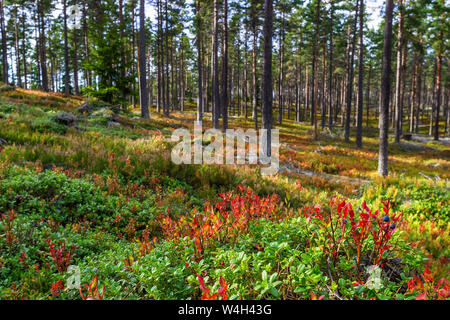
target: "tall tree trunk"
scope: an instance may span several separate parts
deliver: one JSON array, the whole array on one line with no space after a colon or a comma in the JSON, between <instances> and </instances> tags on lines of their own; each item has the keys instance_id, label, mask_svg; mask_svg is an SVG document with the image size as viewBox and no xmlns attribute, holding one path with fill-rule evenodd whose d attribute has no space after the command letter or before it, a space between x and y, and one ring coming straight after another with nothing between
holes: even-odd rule
<instances>
[{"instance_id":1,"label":"tall tree trunk","mask_svg":"<svg viewBox=\"0 0 450 320\"><path fill-rule=\"evenodd\" d=\"M40 32L40 27L39 10L38 10L34 12L33 13L33 17L35 22L35 41L36 45L35 52L36 59L37 79L37 86L42 89L41 74L40 51L40 43L41 39Z\"/></svg>"},{"instance_id":2,"label":"tall tree trunk","mask_svg":"<svg viewBox=\"0 0 450 320\"><path fill-rule=\"evenodd\" d=\"M237 101L237 116L240 117L241 115L241 85L240 81L241 63L241 51L240 53L241 46L241 42L240 37L238 32L237 39L238 43L237 52L237 80L236 78L237 83L236 87Z\"/></svg>"},{"instance_id":3,"label":"tall tree trunk","mask_svg":"<svg viewBox=\"0 0 450 320\"><path fill-rule=\"evenodd\" d=\"M21 25L22 23L22 40L23 38L22 45L22 59L23 63L24 79L24 88L27 89L27 61L26 59L27 51L25 39L25 31L26 33L25 27L25 23L26 17L25 12L22 12Z\"/></svg>"},{"instance_id":4,"label":"tall tree trunk","mask_svg":"<svg viewBox=\"0 0 450 320\"><path fill-rule=\"evenodd\" d=\"M122 44L124 43L123 38L124 40L124 29L125 27L123 13L123 0L119 0L118 6L119 12L119 18L120 40ZM125 52L123 44L121 47L120 54L121 67L120 69L121 77L125 79L126 71L126 59ZM124 90L122 90L121 95L122 99L125 99L125 94Z\"/></svg>"},{"instance_id":5,"label":"tall tree trunk","mask_svg":"<svg viewBox=\"0 0 450 320\"><path fill-rule=\"evenodd\" d=\"M40 15L40 29L41 27L40 34L41 34L40 41L40 58L41 68L42 84L42 88L44 91L48 91L48 81L47 64L46 43L45 30L45 26L44 13L42 8L41 6Z\"/></svg>"},{"instance_id":6,"label":"tall tree trunk","mask_svg":"<svg viewBox=\"0 0 450 320\"><path fill-rule=\"evenodd\" d=\"M362 148L362 132L363 110L363 72L364 68L363 63L363 29L364 7L364 0L360 0L359 11L359 41L358 74L358 90L357 113L357 121L356 144L356 148Z\"/></svg>"},{"instance_id":7,"label":"tall tree trunk","mask_svg":"<svg viewBox=\"0 0 450 320\"><path fill-rule=\"evenodd\" d=\"M146 52L145 48L146 46L145 23L145 0L140 0L139 17L140 17L139 28L139 82L140 88L139 93L141 112L141 117L147 119L149 118L148 99L146 79Z\"/></svg>"},{"instance_id":8,"label":"tall tree trunk","mask_svg":"<svg viewBox=\"0 0 450 320\"><path fill-rule=\"evenodd\" d=\"M83 11L82 9L83 17L83 32L84 52L84 57L85 61L89 61L90 52L89 47L88 35L87 18L87 12L86 1L88 0L83 0ZM91 73L89 69L85 67L85 75L84 75L87 87L92 85Z\"/></svg>"},{"instance_id":9,"label":"tall tree trunk","mask_svg":"<svg viewBox=\"0 0 450 320\"><path fill-rule=\"evenodd\" d=\"M224 0L223 3L224 8L223 25L223 31L222 48L223 52L222 59L222 79L221 77L222 85L222 100L221 104L222 110L222 130L225 132L228 127L228 5L227 0Z\"/></svg>"},{"instance_id":10,"label":"tall tree trunk","mask_svg":"<svg viewBox=\"0 0 450 320\"><path fill-rule=\"evenodd\" d=\"M327 90L326 85L326 76L327 70L326 65L327 61L327 57L326 42L324 42L323 46L322 67L322 71L321 90L320 94L321 116L321 127L322 131L325 127L326 121L326 113L327 108L326 101L326 94Z\"/></svg>"},{"instance_id":11,"label":"tall tree trunk","mask_svg":"<svg viewBox=\"0 0 450 320\"><path fill-rule=\"evenodd\" d=\"M135 95L134 93L136 89L136 84L135 77L134 79L137 70L136 61L136 55L135 57L136 51L136 26L135 24L137 19L135 19L136 15L135 12L136 4L136 0L132 0L131 3L132 26L131 31L131 41L132 59L132 63L131 72L133 76L133 80L131 84L132 93L131 98L131 103L133 107L133 110L136 106Z\"/></svg>"},{"instance_id":12,"label":"tall tree trunk","mask_svg":"<svg viewBox=\"0 0 450 320\"><path fill-rule=\"evenodd\" d=\"M196 25L197 29L196 35L197 57L198 84L198 88L197 115L197 121L201 122L203 117L203 90L202 86L203 82L202 76L203 74L202 59L201 52L202 54L201 31L202 23L200 13L200 0L196 0Z\"/></svg>"},{"instance_id":13,"label":"tall tree trunk","mask_svg":"<svg viewBox=\"0 0 450 320\"><path fill-rule=\"evenodd\" d=\"M74 75L74 93L77 97L79 94L79 90L78 71L78 40L77 29L74 29L73 32L73 38L74 46L73 51L74 49L73 55Z\"/></svg>"},{"instance_id":14,"label":"tall tree trunk","mask_svg":"<svg viewBox=\"0 0 450 320\"><path fill-rule=\"evenodd\" d=\"M437 65L436 88L436 110L435 123L434 140L437 141L439 140L439 123L441 100L441 90L442 92L441 83L441 76L442 62L444 46L443 30L445 23L445 17L443 11L442 18L439 39L436 61ZM445 1L441 0L441 4L444 9L445 6Z\"/></svg>"},{"instance_id":15,"label":"tall tree trunk","mask_svg":"<svg viewBox=\"0 0 450 320\"><path fill-rule=\"evenodd\" d=\"M165 104L166 108L165 111L165 115L168 116L169 115L170 103L170 93L169 72L169 54L168 33L168 27L169 23L168 12L168 0L166 0L165 3L165 59L165 73L166 71L165 78L165 86L166 84L165 92L166 96L165 99L166 103Z\"/></svg>"},{"instance_id":16,"label":"tall tree trunk","mask_svg":"<svg viewBox=\"0 0 450 320\"><path fill-rule=\"evenodd\" d=\"M437 75L437 59L435 58L434 68L433 83L432 89L430 93L429 94L429 105L431 105L430 119L429 124L429 136L433 135L433 122L435 117L436 103L436 95L437 89L436 91Z\"/></svg>"},{"instance_id":17,"label":"tall tree trunk","mask_svg":"<svg viewBox=\"0 0 450 320\"><path fill-rule=\"evenodd\" d=\"M311 123L314 127L314 137L315 141L318 137L317 130L316 107L317 109L317 77L318 79L317 70L317 64L318 48L320 24L320 10L321 0L317 0L316 12L315 25L315 37L313 50L312 73L312 88L311 93L312 91L311 112Z\"/></svg>"},{"instance_id":18,"label":"tall tree trunk","mask_svg":"<svg viewBox=\"0 0 450 320\"><path fill-rule=\"evenodd\" d=\"M349 54L348 71L348 77L346 95L346 109L345 132L344 134L345 138L345 142L349 142L350 138L350 129L351 115L352 107L351 109L353 94L353 89L354 67L354 59L356 36L356 25L358 13L359 1L357 1L355 7L355 14L353 24L351 50Z\"/></svg>"},{"instance_id":19,"label":"tall tree trunk","mask_svg":"<svg viewBox=\"0 0 450 320\"><path fill-rule=\"evenodd\" d=\"M247 29L245 33L244 46L244 84L243 88L244 92L243 91L244 99L244 114L246 120L248 117L248 66L248 45L247 47L248 41L248 34Z\"/></svg>"},{"instance_id":20,"label":"tall tree trunk","mask_svg":"<svg viewBox=\"0 0 450 320\"><path fill-rule=\"evenodd\" d=\"M437 72L436 77L436 95L435 102L436 100L435 111L435 115L434 119L435 123L434 132L434 140L437 141L439 140L439 117L441 101L441 80L442 58L442 54L440 51L436 57ZM441 40L442 42L443 33L441 28Z\"/></svg>"},{"instance_id":21,"label":"tall tree trunk","mask_svg":"<svg viewBox=\"0 0 450 320\"><path fill-rule=\"evenodd\" d=\"M4 83L8 83L8 66L7 53L8 55L7 49L6 28L5 18L4 13L3 0L0 0L0 25L2 41L2 80Z\"/></svg>"},{"instance_id":22,"label":"tall tree trunk","mask_svg":"<svg viewBox=\"0 0 450 320\"><path fill-rule=\"evenodd\" d=\"M180 96L179 94L180 99L179 103L181 112L182 111L184 111L185 90L185 82L184 78L185 72L184 53L184 40L182 37L181 42L181 48L180 67Z\"/></svg>"},{"instance_id":23,"label":"tall tree trunk","mask_svg":"<svg viewBox=\"0 0 450 320\"><path fill-rule=\"evenodd\" d=\"M392 38L392 24L393 4L393 0L386 0L385 17L384 43L383 48L382 76L381 83L381 94L380 115L379 119L380 125L380 131L378 172L380 176L388 176L388 141L389 111L389 107L391 83L390 79L391 73Z\"/></svg>"},{"instance_id":24,"label":"tall tree trunk","mask_svg":"<svg viewBox=\"0 0 450 320\"><path fill-rule=\"evenodd\" d=\"M371 85L372 69L372 62L369 62L369 66L368 79L367 86L366 109L366 127L369 127L369 114L370 108L369 110L370 104Z\"/></svg>"},{"instance_id":25,"label":"tall tree trunk","mask_svg":"<svg viewBox=\"0 0 450 320\"><path fill-rule=\"evenodd\" d=\"M63 18L64 46L64 71L65 73L64 78L65 94L67 97L70 93L70 88L69 84L70 80L69 75L69 59L68 40L67 19L67 0L63 0Z\"/></svg>"},{"instance_id":26,"label":"tall tree trunk","mask_svg":"<svg viewBox=\"0 0 450 320\"><path fill-rule=\"evenodd\" d=\"M278 120L279 124L282 124L283 108L283 81L284 75L283 71L284 67L284 37L283 22L284 16L283 12L281 18L280 35L280 39L279 44L280 42L279 57L279 64L278 91Z\"/></svg>"},{"instance_id":27,"label":"tall tree trunk","mask_svg":"<svg viewBox=\"0 0 450 320\"><path fill-rule=\"evenodd\" d=\"M316 64L317 66L318 44L319 40L320 18L320 7L321 1L317 0L316 11L315 16L316 14L315 21L315 30L313 50L312 65L312 77L311 86L312 84L311 93L312 93L311 98L311 123L314 127L314 138L316 138L316 119L315 119L317 96L316 92L317 76L317 71Z\"/></svg>"},{"instance_id":28,"label":"tall tree trunk","mask_svg":"<svg viewBox=\"0 0 450 320\"><path fill-rule=\"evenodd\" d=\"M208 50L208 48L204 48L205 46L201 47L204 51L203 55L204 55L205 59L204 70L204 89L205 87L204 94L204 98L203 111L208 112L210 112L210 94L209 96L210 88L210 70L211 72L210 63L210 56ZM206 41L202 42L206 44Z\"/></svg>"},{"instance_id":29,"label":"tall tree trunk","mask_svg":"<svg viewBox=\"0 0 450 320\"><path fill-rule=\"evenodd\" d=\"M332 97L333 93L333 87L332 83L333 79L333 19L334 11L333 4L333 0L330 1L330 6L329 37L329 90L328 113L328 126L330 131L332 130L333 122L333 101Z\"/></svg>"},{"instance_id":30,"label":"tall tree trunk","mask_svg":"<svg viewBox=\"0 0 450 320\"><path fill-rule=\"evenodd\" d=\"M157 49L156 47L157 53L157 108L157 112L160 113L161 111L161 105L164 113L165 112L164 101L164 84L163 79L164 81L163 75L164 73L162 55L162 48L163 44L162 35L162 9L161 0L157 0L157 30L158 28L157 37Z\"/></svg>"},{"instance_id":31,"label":"tall tree trunk","mask_svg":"<svg viewBox=\"0 0 450 320\"><path fill-rule=\"evenodd\" d=\"M421 47L419 52L417 64L416 88L416 93L417 91L416 98L413 102L414 104L415 114L416 118L415 123L414 130L417 134L419 131L419 122L420 108L422 97L422 77L423 55L423 48ZM421 33L419 42L420 42L421 46L423 42L423 36Z\"/></svg>"},{"instance_id":32,"label":"tall tree trunk","mask_svg":"<svg viewBox=\"0 0 450 320\"><path fill-rule=\"evenodd\" d=\"M257 75L256 64L257 56L256 58L257 52L257 34L256 21L253 21L253 26L252 24L253 32L253 40L252 61L252 108L255 131L256 130L258 129L257 100Z\"/></svg>"},{"instance_id":33,"label":"tall tree trunk","mask_svg":"<svg viewBox=\"0 0 450 320\"><path fill-rule=\"evenodd\" d=\"M174 91L174 86L176 86L176 84L174 77L175 67L176 69L176 63L174 63L175 49L174 40L176 40L172 38L170 42L171 47L170 48L170 53L171 77L171 82L170 80L171 86L171 91L170 89L171 95L171 110L174 111L176 104L177 106L176 97L176 87Z\"/></svg>"},{"instance_id":34,"label":"tall tree trunk","mask_svg":"<svg viewBox=\"0 0 450 320\"><path fill-rule=\"evenodd\" d=\"M262 128L267 130L265 138L266 154L269 158L271 155L271 136L273 107L272 105L273 101L272 66L272 46L273 24L273 0L264 0L264 15L265 13L264 21L263 34L264 38L263 63L261 94L262 114Z\"/></svg>"},{"instance_id":35,"label":"tall tree trunk","mask_svg":"<svg viewBox=\"0 0 450 320\"><path fill-rule=\"evenodd\" d=\"M409 131L411 134L414 130L415 112L415 106L414 101L416 100L417 90L416 92L417 86L417 82L418 60L418 55L416 52L414 55L413 65L412 69L413 71L411 79L411 87L409 103L410 110L409 115Z\"/></svg>"},{"instance_id":36,"label":"tall tree trunk","mask_svg":"<svg viewBox=\"0 0 450 320\"><path fill-rule=\"evenodd\" d=\"M218 10L219 2L218 0L214 0L213 19L213 25L212 62L212 101L213 105L212 110L213 114L212 117L213 126L215 129L219 129L219 110L220 106L219 83L219 79L218 74L219 70L218 65Z\"/></svg>"},{"instance_id":37,"label":"tall tree trunk","mask_svg":"<svg viewBox=\"0 0 450 320\"><path fill-rule=\"evenodd\" d=\"M394 139L395 143L400 143L401 128L402 122L401 115L401 111L403 107L402 90L402 75L403 67L402 67L404 59L403 55L404 37L404 10L405 0L399 0L399 20L398 33L397 56L397 61L396 82L395 105L395 111L394 116L395 120L394 131Z\"/></svg>"},{"instance_id":38,"label":"tall tree trunk","mask_svg":"<svg viewBox=\"0 0 450 320\"><path fill-rule=\"evenodd\" d=\"M19 87L22 87L21 70L20 52L19 47L19 39L18 24L19 26L17 15L18 17L18 9L17 5L14 5L14 26L15 52L16 68L16 72L17 82Z\"/></svg>"},{"instance_id":39,"label":"tall tree trunk","mask_svg":"<svg viewBox=\"0 0 450 320\"><path fill-rule=\"evenodd\" d=\"M153 76L151 72L151 52L150 45L147 49L147 69L149 82L148 80L147 84L148 100L148 104L150 107L153 106Z\"/></svg>"}]
</instances>

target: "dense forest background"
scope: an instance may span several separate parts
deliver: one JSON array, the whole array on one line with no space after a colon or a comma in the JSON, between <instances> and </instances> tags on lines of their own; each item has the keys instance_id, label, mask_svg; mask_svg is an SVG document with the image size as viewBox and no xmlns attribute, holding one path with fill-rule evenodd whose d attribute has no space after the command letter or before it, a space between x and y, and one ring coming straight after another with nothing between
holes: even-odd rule
<instances>
[{"instance_id":1,"label":"dense forest background","mask_svg":"<svg viewBox=\"0 0 450 320\"><path fill-rule=\"evenodd\" d=\"M2 80L20 87L90 96L123 106L141 104L142 117L149 117L147 105L155 106L157 111L169 115L172 110L183 110L186 101L197 102L197 120L201 120L204 112L210 112L214 127L219 128L219 119L223 119L221 127L226 128L228 114L240 117L252 117L257 129L261 107L261 91L263 67L263 26L265 17L263 1L212 0L208 1L161 0L143 1L104 0L100 1L1 0ZM363 0L353 1L330 0L325 1L273 0L272 57L272 86L274 122L281 124L284 118L311 122L317 128L343 126L347 142L350 138L350 128L356 126L356 145L362 147L362 126L377 126L380 104L385 18L379 25L368 27L367 14L380 7L383 19L385 8ZM389 126L394 129L395 143L406 133L427 133L439 140L439 135L448 134L449 119L448 104L449 96L448 49L448 6L444 0L395 0L393 11L392 52L391 92L389 100Z\"/></svg>"}]
</instances>

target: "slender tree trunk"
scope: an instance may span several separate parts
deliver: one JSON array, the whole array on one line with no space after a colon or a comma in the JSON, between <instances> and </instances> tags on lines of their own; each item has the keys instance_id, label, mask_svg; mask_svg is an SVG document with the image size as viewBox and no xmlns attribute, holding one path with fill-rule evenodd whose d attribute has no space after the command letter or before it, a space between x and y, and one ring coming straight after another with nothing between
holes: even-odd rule
<instances>
[{"instance_id":1,"label":"slender tree trunk","mask_svg":"<svg viewBox=\"0 0 450 320\"><path fill-rule=\"evenodd\" d=\"M263 64L261 93L262 113L262 128L267 130L265 138L266 154L269 158L271 155L271 146L272 112L273 95L272 72L272 46L273 24L273 0L264 0L264 15L265 13L263 32L264 39Z\"/></svg>"},{"instance_id":2,"label":"slender tree trunk","mask_svg":"<svg viewBox=\"0 0 450 320\"><path fill-rule=\"evenodd\" d=\"M311 93L312 91L311 112L311 123L314 127L314 140L318 139L317 128L316 110L317 106L317 67L318 45L319 40L320 20L320 10L321 0L318 0L316 8L315 29L315 36L313 52L312 71L312 88Z\"/></svg>"},{"instance_id":3,"label":"slender tree trunk","mask_svg":"<svg viewBox=\"0 0 450 320\"><path fill-rule=\"evenodd\" d=\"M284 58L283 54L284 48L284 38L283 23L284 15L283 13L281 18L280 37L280 41L279 60L279 64L278 91L278 120L279 124L282 124L283 110L283 81L284 75L283 71L284 67Z\"/></svg>"},{"instance_id":4,"label":"slender tree trunk","mask_svg":"<svg viewBox=\"0 0 450 320\"><path fill-rule=\"evenodd\" d=\"M322 65L322 71L321 90L320 94L321 102L320 100L321 110L321 129L324 130L326 122L326 115L327 111L326 96L328 95L324 94L327 92L326 83L326 75L327 71L326 64L327 59L326 58L327 53L326 46L326 42L324 42L323 52Z\"/></svg>"},{"instance_id":5,"label":"slender tree trunk","mask_svg":"<svg viewBox=\"0 0 450 320\"><path fill-rule=\"evenodd\" d=\"M74 49L73 56L74 76L74 93L77 97L79 94L79 89L78 70L78 38L77 31L75 28L73 31L73 36L74 46L73 51Z\"/></svg>"},{"instance_id":6,"label":"slender tree trunk","mask_svg":"<svg viewBox=\"0 0 450 320\"><path fill-rule=\"evenodd\" d=\"M182 41L181 45L181 49L180 74L180 99L179 103L181 111L184 111L185 90L185 74L184 49L184 40L182 37L181 41Z\"/></svg>"},{"instance_id":7,"label":"slender tree trunk","mask_svg":"<svg viewBox=\"0 0 450 320\"><path fill-rule=\"evenodd\" d=\"M302 120L306 121L307 117L307 114L310 109L310 103L311 89L310 80L309 67L308 63L305 63L305 90L306 94L304 98L304 105L305 103L304 113L302 113Z\"/></svg>"},{"instance_id":8,"label":"slender tree trunk","mask_svg":"<svg viewBox=\"0 0 450 320\"><path fill-rule=\"evenodd\" d=\"M441 101L441 80L442 58L442 54L443 53L439 52L436 58L437 69L436 82L436 96L435 117L434 138L435 142L439 140L439 117ZM442 29L441 30L440 37L442 42L443 34Z\"/></svg>"},{"instance_id":9,"label":"slender tree trunk","mask_svg":"<svg viewBox=\"0 0 450 320\"><path fill-rule=\"evenodd\" d=\"M256 68L257 52L257 34L256 21L253 21L253 40L252 61L252 108L255 131L256 130L258 129L257 100L257 76L256 72L257 72Z\"/></svg>"},{"instance_id":10,"label":"slender tree trunk","mask_svg":"<svg viewBox=\"0 0 450 320\"><path fill-rule=\"evenodd\" d=\"M351 50L349 54L348 73L348 77L346 95L346 111L345 132L344 134L345 138L345 142L349 142L350 138L350 129L351 115L352 107L351 109L353 94L353 89L354 67L354 60L356 33L356 25L358 13L359 1L357 1L355 7L355 14L353 23Z\"/></svg>"},{"instance_id":11,"label":"slender tree trunk","mask_svg":"<svg viewBox=\"0 0 450 320\"><path fill-rule=\"evenodd\" d=\"M359 41L358 74L358 90L357 113L357 122L356 145L357 148L362 148L362 133L363 111L363 72L364 68L363 63L363 52L364 48L363 39L363 29L364 7L364 0L360 0L359 11Z\"/></svg>"},{"instance_id":12,"label":"slender tree trunk","mask_svg":"<svg viewBox=\"0 0 450 320\"><path fill-rule=\"evenodd\" d=\"M437 89L436 91L437 85L436 87L437 79L437 60L435 57L434 69L433 84L432 89L429 95L429 105L431 105L430 119L429 124L429 136L433 135L433 122L435 117L436 103L436 95Z\"/></svg>"},{"instance_id":13,"label":"slender tree trunk","mask_svg":"<svg viewBox=\"0 0 450 320\"><path fill-rule=\"evenodd\" d=\"M173 37L170 42L170 56L171 74L170 72L171 82L170 80L171 87L170 94L171 94L170 98L171 102L171 111L174 111L176 104L177 106L176 97L176 82L174 78L174 71L176 67L176 63L174 63L175 48L174 41ZM175 85L175 89L174 91L174 87Z\"/></svg>"},{"instance_id":14,"label":"slender tree trunk","mask_svg":"<svg viewBox=\"0 0 450 320\"><path fill-rule=\"evenodd\" d=\"M210 70L211 72L210 63L210 57L209 53L207 49L205 49L205 53L204 54L205 58L204 73L204 82L205 86L204 99L204 103L203 108L204 106L204 111L209 112L211 111L210 104L210 93L209 95L210 89ZM203 42L206 43L206 42L207 41Z\"/></svg>"},{"instance_id":15,"label":"slender tree trunk","mask_svg":"<svg viewBox=\"0 0 450 320\"><path fill-rule=\"evenodd\" d=\"M402 122L401 117L401 111L403 107L402 102L402 73L403 69L402 67L404 59L403 55L404 35L404 8L405 0L399 0L399 20L398 33L397 56L397 60L396 83L395 104L395 108L394 119L395 117L394 133L395 143L400 143L401 127Z\"/></svg>"},{"instance_id":16,"label":"slender tree trunk","mask_svg":"<svg viewBox=\"0 0 450 320\"><path fill-rule=\"evenodd\" d=\"M146 52L145 48L146 46L145 23L145 0L140 0L139 17L140 17L139 28L139 82L140 88L139 93L141 112L141 117L147 119L149 118L148 99L146 77Z\"/></svg>"},{"instance_id":17,"label":"slender tree trunk","mask_svg":"<svg viewBox=\"0 0 450 320\"><path fill-rule=\"evenodd\" d=\"M332 86L333 78L333 19L334 11L333 4L333 0L330 1L330 6L329 37L329 98L328 105L329 109L328 114L328 126L330 131L332 130L333 124L333 98L332 100L333 92L333 84Z\"/></svg>"},{"instance_id":18,"label":"slender tree trunk","mask_svg":"<svg viewBox=\"0 0 450 320\"><path fill-rule=\"evenodd\" d=\"M370 108L369 110L370 104L371 85L372 69L372 62L369 62L369 69L367 86L366 109L366 127L369 127L369 114Z\"/></svg>"},{"instance_id":19,"label":"slender tree trunk","mask_svg":"<svg viewBox=\"0 0 450 320\"><path fill-rule=\"evenodd\" d=\"M166 103L165 104L166 108L165 111L165 115L168 116L169 115L170 103L170 93L169 72L169 54L168 33L169 24L168 13L168 0L166 0L165 3L165 59L165 73L166 71L165 78L165 86L166 84L165 92L166 96L165 99Z\"/></svg>"},{"instance_id":20,"label":"slender tree trunk","mask_svg":"<svg viewBox=\"0 0 450 320\"><path fill-rule=\"evenodd\" d=\"M0 25L2 41L2 81L7 84L8 82L8 66L7 53L8 55L7 49L6 28L4 13L3 0L0 0Z\"/></svg>"},{"instance_id":21,"label":"slender tree trunk","mask_svg":"<svg viewBox=\"0 0 450 320\"><path fill-rule=\"evenodd\" d=\"M240 117L241 115L241 84L240 80L241 66L241 53L240 51L241 47L241 43L239 34L238 32L237 38L238 37L237 42L238 40L237 55L237 84L236 88L237 100L237 116Z\"/></svg>"},{"instance_id":22,"label":"slender tree trunk","mask_svg":"<svg viewBox=\"0 0 450 320\"><path fill-rule=\"evenodd\" d=\"M84 52L84 57L85 61L89 61L90 54L88 37L87 16L86 0L83 0L83 7L82 11L83 15L83 32ZM84 75L87 87L92 85L91 77L91 73L89 69L85 67L85 75Z\"/></svg>"},{"instance_id":23,"label":"slender tree trunk","mask_svg":"<svg viewBox=\"0 0 450 320\"><path fill-rule=\"evenodd\" d=\"M119 22L120 36L120 40L122 44L124 43L123 38L124 40L124 29L125 27L123 13L123 0L119 0ZM125 78L126 72L126 59L127 61L125 54L124 46L121 46L120 54L121 66L120 71L122 79L123 78ZM122 90L121 95L122 99L126 99L124 90Z\"/></svg>"},{"instance_id":24,"label":"slender tree trunk","mask_svg":"<svg viewBox=\"0 0 450 320\"><path fill-rule=\"evenodd\" d=\"M383 48L383 54L381 88L381 96L380 115L379 119L380 125L379 159L378 164L378 174L381 176L388 176L388 141L389 111L389 107L391 83L390 79L391 73L392 38L392 24L393 4L393 0L386 0L385 17L384 43Z\"/></svg>"},{"instance_id":25,"label":"slender tree trunk","mask_svg":"<svg viewBox=\"0 0 450 320\"><path fill-rule=\"evenodd\" d=\"M157 17L158 15L157 22L158 29L157 36L157 63L158 67L157 84L157 112L160 114L162 105L163 113L165 113L165 101L164 96L165 98L164 87L165 89L164 82L164 68L162 55L163 53L162 25L162 7L161 0L157 0Z\"/></svg>"},{"instance_id":26,"label":"slender tree trunk","mask_svg":"<svg viewBox=\"0 0 450 320\"><path fill-rule=\"evenodd\" d=\"M148 99L148 103L149 107L152 107L153 105L153 76L151 72L151 51L149 46L147 49L147 64L148 80L147 85Z\"/></svg>"},{"instance_id":27,"label":"slender tree trunk","mask_svg":"<svg viewBox=\"0 0 450 320\"><path fill-rule=\"evenodd\" d=\"M244 92L243 91L244 97L244 114L246 120L248 117L248 62L248 45L247 47L248 39L248 34L247 29L245 33L244 46L244 84L243 88Z\"/></svg>"},{"instance_id":28,"label":"slender tree trunk","mask_svg":"<svg viewBox=\"0 0 450 320\"><path fill-rule=\"evenodd\" d=\"M418 133L419 127L419 116L421 107L422 87L422 77L423 55L423 51L422 46L419 54L417 67L417 71L416 86L417 96L415 100L413 102L415 105L415 132ZM423 36L421 33L420 37L420 41L419 39L421 46L423 43Z\"/></svg>"},{"instance_id":29,"label":"slender tree trunk","mask_svg":"<svg viewBox=\"0 0 450 320\"><path fill-rule=\"evenodd\" d=\"M411 79L411 89L409 103L410 110L409 115L409 131L411 134L414 130L415 113L415 106L414 101L416 100L417 90L416 92L417 86L417 82L418 60L418 55L416 52L414 56L412 71L413 70L412 76Z\"/></svg>"},{"instance_id":30,"label":"slender tree trunk","mask_svg":"<svg viewBox=\"0 0 450 320\"><path fill-rule=\"evenodd\" d=\"M24 12L22 12L21 25L22 23L22 40L23 38L22 45L22 59L23 63L24 79L24 88L27 89L27 62L26 58L27 52L26 54L27 48L26 50L25 35L25 31L26 33L25 27L25 23L26 17Z\"/></svg>"},{"instance_id":31,"label":"slender tree trunk","mask_svg":"<svg viewBox=\"0 0 450 320\"><path fill-rule=\"evenodd\" d=\"M69 75L69 59L68 40L67 19L67 0L63 0L63 12L64 44L64 71L65 73L64 78L65 94L67 97L70 93L70 88L69 84L70 80Z\"/></svg>"},{"instance_id":32,"label":"slender tree trunk","mask_svg":"<svg viewBox=\"0 0 450 320\"><path fill-rule=\"evenodd\" d=\"M218 0L214 0L213 19L213 24L212 62L212 104L213 102L212 111L213 112L212 117L213 126L215 129L219 129L219 112L220 104L219 83L219 79L218 75L219 71L218 62L218 10L219 2Z\"/></svg>"},{"instance_id":33,"label":"slender tree trunk","mask_svg":"<svg viewBox=\"0 0 450 320\"><path fill-rule=\"evenodd\" d=\"M19 26L17 15L18 17L18 9L17 5L14 5L14 26L15 52L16 68L16 72L17 82L19 87L22 87L21 70L20 52L19 47L19 39L18 24Z\"/></svg>"},{"instance_id":34,"label":"slender tree trunk","mask_svg":"<svg viewBox=\"0 0 450 320\"><path fill-rule=\"evenodd\" d=\"M228 75L228 4L227 0L223 0L224 11L223 22L223 31L222 48L223 52L222 61L222 100L221 104L222 110L222 130L225 132L228 127L228 80L229 82Z\"/></svg>"},{"instance_id":35,"label":"slender tree trunk","mask_svg":"<svg viewBox=\"0 0 450 320\"><path fill-rule=\"evenodd\" d=\"M446 21L445 18L444 13L442 13L442 18L439 38L438 49L436 60L437 66L436 89L437 93L436 94L436 108L435 125L434 140L437 141L439 140L439 122L441 102L441 90L442 92L441 84L441 76L442 62L444 46L444 38L443 29ZM445 0L441 0L441 4L444 9L445 6Z\"/></svg>"},{"instance_id":36,"label":"slender tree trunk","mask_svg":"<svg viewBox=\"0 0 450 320\"><path fill-rule=\"evenodd\" d=\"M41 7L40 18L41 35L40 52L40 57L42 81L42 88L44 91L48 91L48 83L47 62L46 45L45 30L45 26L44 13L42 8Z\"/></svg>"},{"instance_id":37,"label":"slender tree trunk","mask_svg":"<svg viewBox=\"0 0 450 320\"><path fill-rule=\"evenodd\" d=\"M35 21L36 21L35 26L35 41L36 45L35 52L36 59L37 79L37 86L42 89L41 74L40 51L40 43L41 39L40 32L40 22L38 10L33 13L34 22Z\"/></svg>"}]
</instances>

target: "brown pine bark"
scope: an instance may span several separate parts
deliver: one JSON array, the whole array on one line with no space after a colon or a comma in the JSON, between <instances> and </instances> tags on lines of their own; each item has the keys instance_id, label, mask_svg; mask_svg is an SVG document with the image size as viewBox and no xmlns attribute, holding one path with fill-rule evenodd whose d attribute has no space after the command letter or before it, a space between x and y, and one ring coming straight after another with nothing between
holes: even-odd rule
<instances>
[{"instance_id":1,"label":"brown pine bark","mask_svg":"<svg viewBox=\"0 0 450 320\"><path fill-rule=\"evenodd\" d=\"M145 119L149 119L148 99L146 77L146 49L145 20L145 0L140 0L139 5L139 45L138 43L139 49L139 97L141 112L141 117Z\"/></svg>"},{"instance_id":2,"label":"brown pine bark","mask_svg":"<svg viewBox=\"0 0 450 320\"><path fill-rule=\"evenodd\" d=\"M391 83L390 79L391 73L392 38L392 24L393 4L393 0L386 0L385 17L385 26L384 35L383 54L381 88L381 98L379 122L380 124L380 133L378 169L378 174L381 176L388 176L388 137L389 115L389 107Z\"/></svg>"},{"instance_id":3,"label":"brown pine bark","mask_svg":"<svg viewBox=\"0 0 450 320\"><path fill-rule=\"evenodd\" d=\"M359 11L359 40L358 73L358 84L357 119L356 145L357 148L362 148L362 133L363 111L363 73L364 69L363 64L363 52L364 48L363 39L363 29L364 7L364 0L360 0Z\"/></svg>"},{"instance_id":4,"label":"brown pine bark","mask_svg":"<svg viewBox=\"0 0 450 320\"><path fill-rule=\"evenodd\" d=\"M265 138L266 154L269 158L271 155L271 139L273 99L272 92L273 88L272 79L272 46L273 24L273 0L264 0L264 21L263 34L264 40L263 63L261 94L262 112L262 128L267 130Z\"/></svg>"}]
</instances>

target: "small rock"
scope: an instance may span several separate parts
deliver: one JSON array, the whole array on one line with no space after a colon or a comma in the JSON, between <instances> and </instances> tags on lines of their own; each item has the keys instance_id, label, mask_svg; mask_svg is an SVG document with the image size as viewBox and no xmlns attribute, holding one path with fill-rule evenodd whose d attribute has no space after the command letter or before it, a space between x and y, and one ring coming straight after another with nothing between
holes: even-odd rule
<instances>
[{"instance_id":1,"label":"small rock","mask_svg":"<svg viewBox=\"0 0 450 320\"><path fill-rule=\"evenodd\" d=\"M114 116L114 114L111 109L107 108L100 108L92 113L90 116L90 118L102 118L106 119L113 120Z\"/></svg>"},{"instance_id":2,"label":"small rock","mask_svg":"<svg viewBox=\"0 0 450 320\"><path fill-rule=\"evenodd\" d=\"M93 111L94 107L92 103L87 102L83 104L77 109L78 114L79 113L89 113Z\"/></svg>"},{"instance_id":3,"label":"small rock","mask_svg":"<svg viewBox=\"0 0 450 320\"><path fill-rule=\"evenodd\" d=\"M54 121L57 123L68 126L73 126L75 125L77 121L77 117L74 114L66 112L59 112L53 117L53 121Z\"/></svg>"},{"instance_id":4,"label":"small rock","mask_svg":"<svg viewBox=\"0 0 450 320\"><path fill-rule=\"evenodd\" d=\"M120 126L120 123L118 122L112 121L108 121L107 127L110 128Z\"/></svg>"}]
</instances>

